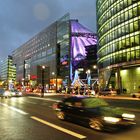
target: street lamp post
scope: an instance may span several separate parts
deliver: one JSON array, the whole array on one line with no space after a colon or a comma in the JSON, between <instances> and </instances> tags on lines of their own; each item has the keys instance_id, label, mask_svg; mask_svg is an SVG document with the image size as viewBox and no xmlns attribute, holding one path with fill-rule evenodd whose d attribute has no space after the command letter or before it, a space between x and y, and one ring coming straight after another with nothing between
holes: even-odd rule
<instances>
[{"instance_id":1,"label":"street lamp post","mask_svg":"<svg viewBox=\"0 0 140 140\"><path fill-rule=\"evenodd\" d=\"M53 77L55 81L55 90L57 94L57 77L55 73L56 72L52 72Z\"/></svg>"},{"instance_id":2,"label":"street lamp post","mask_svg":"<svg viewBox=\"0 0 140 140\"><path fill-rule=\"evenodd\" d=\"M41 68L42 72L42 83L41 81L42 85L41 96L42 97L44 97L44 74L45 66L42 66L42 70Z\"/></svg>"}]
</instances>

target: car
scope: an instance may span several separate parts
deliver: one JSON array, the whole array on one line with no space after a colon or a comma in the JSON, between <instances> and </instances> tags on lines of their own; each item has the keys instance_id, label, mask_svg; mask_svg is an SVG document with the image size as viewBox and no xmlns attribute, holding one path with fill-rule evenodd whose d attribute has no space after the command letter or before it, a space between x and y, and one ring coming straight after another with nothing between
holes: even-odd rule
<instances>
[{"instance_id":1,"label":"car","mask_svg":"<svg viewBox=\"0 0 140 140\"><path fill-rule=\"evenodd\" d=\"M57 117L61 120L69 120L69 119L82 124L88 126L93 129L96 130L100 131L105 130L114 130L118 129L123 126L132 126L137 123L135 123L135 114L129 113L120 108L111 106L103 99L95 97L88 97L73 96L65 98L61 101L53 104L53 108L55 111Z\"/></svg>"},{"instance_id":2,"label":"car","mask_svg":"<svg viewBox=\"0 0 140 140\"><path fill-rule=\"evenodd\" d=\"M103 96L109 95L113 95L111 96L117 95L117 91L114 89L104 89L99 91L99 95L105 95Z\"/></svg>"},{"instance_id":3,"label":"car","mask_svg":"<svg viewBox=\"0 0 140 140\"><path fill-rule=\"evenodd\" d=\"M134 98L140 98L140 92L136 92L138 93L133 93L130 95Z\"/></svg>"},{"instance_id":4,"label":"car","mask_svg":"<svg viewBox=\"0 0 140 140\"><path fill-rule=\"evenodd\" d=\"M6 90L2 88L0 90L0 97L2 98L6 97L5 98L11 97L11 92L8 90Z\"/></svg>"},{"instance_id":5,"label":"car","mask_svg":"<svg viewBox=\"0 0 140 140\"><path fill-rule=\"evenodd\" d=\"M12 89L11 91L10 89L11 95L12 96L17 97L21 97L22 96L22 92L17 90L18 89Z\"/></svg>"}]
</instances>

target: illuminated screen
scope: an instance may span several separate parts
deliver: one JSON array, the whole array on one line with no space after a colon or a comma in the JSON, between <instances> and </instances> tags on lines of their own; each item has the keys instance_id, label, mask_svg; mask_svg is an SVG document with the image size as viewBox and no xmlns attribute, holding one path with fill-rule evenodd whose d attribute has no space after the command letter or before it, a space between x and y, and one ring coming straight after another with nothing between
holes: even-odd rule
<instances>
[{"instance_id":1,"label":"illuminated screen","mask_svg":"<svg viewBox=\"0 0 140 140\"><path fill-rule=\"evenodd\" d=\"M95 34L91 31L86 28L75 20L72 20L71 23L71 31L72 35L71 40L71 49L72 57L74 60L78 60L85 59L86 55L86 51L85 46L87 46L96 45L97 43L97 38Z\"/></svg>"},{"instance_id":2,"label":"illuminated screen","mask_svg":"<svg viewBox=\"0 0 140 140\"><path fill-rule=\"evenodd\" d=\"M91 51L95 53L94 49L97 49L94 47L98 47L96 46L97 42L97 37L93 32L86 28L82 25L76 20L72 20L71 23L71 35L72 33L71 42L71 57L72 55L71 64L72 69L71 73L72 75L73 71L74 71L80 67L80 63L85 64L88 56ZM72 76L73 78L73 75Z\"/></svg>"}]
</instances>

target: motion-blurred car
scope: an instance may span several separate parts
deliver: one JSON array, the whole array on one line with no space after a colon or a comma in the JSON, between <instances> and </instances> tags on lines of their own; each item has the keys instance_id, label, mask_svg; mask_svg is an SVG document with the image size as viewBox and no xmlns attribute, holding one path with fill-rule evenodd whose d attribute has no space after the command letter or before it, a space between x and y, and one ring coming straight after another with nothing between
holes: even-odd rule
<instances>
[{"instance_id":1,"label":"motion-blurred car","mask_svg":"<svg viewBox=\"0 0 140 140\"><path fill-rule=\"evenodd\" d=\"M138 93L133 93L130 95L134 98L140 98L140 92L136 92Z\"/></svg>"},{"instance_id":2,"label":"motion-blurred car","mask_svg":"<svg viewBox=\"0 0 140 140\"><path fill-rule=\"evenodd\" d=\"M11 92L11 96L19 97L22 96L22 92L17 90L18 89L13 89L9 92Z\"/></svg>"},{"instance_id":3,"label":"motion-blurred car","mask_svg":"<svg viewBox=\"0 0 140 140\"><path fill-rule=\"evenodd\" d=\"M110 106L105 100L99 98L91 97L80 97L72 96L74 97L69 97L64 99L60 102L56 103L53 104L53 109L55 110L57 117L61 120L70 119L76 122L78 122L82 124L87 126L87 124L90 128L101 131L102 130L114 130L119 128L122 126L133 126L135 123L135 115L131 113L129 113L117 107Z\"/></svg>"},{"instance_id":4,"label":"motion-blurred car","mask_svg":"<svg viewBox=\"0 0 140 140\"><path fill-rule=\"evenodd\" d=\"M9 90L1 89L0 90L0 96L1 98L5 97L6 98L11 97L11 92Z\"/></svg>"},{"instance_id":5,"label":"motion-blurred car","mask_svg":"<svg viewBox=\"0 0 140 140\"><path fill-rule=\"evenodd\" d=\"M117 91L113 89L105 89L100 91L99 90L99 95L105 95L103 96L110 95L112 96L117 95Z\"/></svg>"}]
</instances>

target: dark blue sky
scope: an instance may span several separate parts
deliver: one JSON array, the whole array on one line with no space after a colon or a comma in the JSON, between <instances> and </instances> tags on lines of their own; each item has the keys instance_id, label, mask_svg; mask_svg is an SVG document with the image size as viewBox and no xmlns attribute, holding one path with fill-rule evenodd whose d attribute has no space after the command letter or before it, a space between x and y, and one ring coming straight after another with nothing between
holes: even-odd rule
<instances>
[{"instance_id":1,"label":"dark blue sky","mask_svg":"<svg viewBox=\"0 0 140 140\"><path fill-rule=\"evenodd\" d=\"M0 61L7 57L7 55L11 54L12 51L20 46L27 41L37 33L54 22L62 16L68 12L70 13L72 19L73 18L78 19L80 23L81 23L94 32L96 32L96 0L1 0L0 3Z\"/></svg>"}]
</instances>

